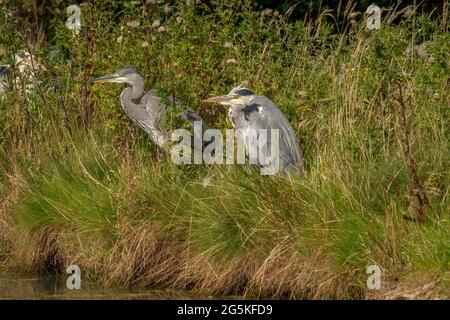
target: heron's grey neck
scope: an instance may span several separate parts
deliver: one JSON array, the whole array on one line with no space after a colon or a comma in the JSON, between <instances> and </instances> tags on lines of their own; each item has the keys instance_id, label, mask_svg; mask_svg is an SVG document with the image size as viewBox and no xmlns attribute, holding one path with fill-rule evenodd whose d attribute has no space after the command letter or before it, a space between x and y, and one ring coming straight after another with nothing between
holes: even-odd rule
<instances>
[{"instance_id":1,"label":"heron's grey neck","mask_svg":"<svg viewBox=\"0 0 450 320\"><path fill-rule=\"evenodd\" d=\"M125 88L120 96L123 108L128 112L132 109L137 107L140 103L140 99L141 99L144 93L144 80L139 78L130 83L132 85L129 87Z\"/></svg>"},{"instance_id":2,"label":"heron's grey neck","mask_svg":"<svg viewBox=\"0 0 450 320\"><path fill-rule=\"evenodd\" d=\"M129 83L131 86L131 92L130 97L132 100L139 99L141 98L144 92L144 79L140 77L138 77Z\"/></svg>"}]
</instances>

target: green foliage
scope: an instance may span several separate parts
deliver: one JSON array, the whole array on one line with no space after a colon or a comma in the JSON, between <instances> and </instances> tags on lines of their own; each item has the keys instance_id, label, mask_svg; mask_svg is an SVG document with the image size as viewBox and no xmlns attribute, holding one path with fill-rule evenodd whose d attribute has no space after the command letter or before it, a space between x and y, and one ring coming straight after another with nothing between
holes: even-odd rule
<instances>
[{"instance_id":1,"label":"green foliage","mask_svg":"<svg viewBox=\"0 0 450 320\"><path fill-rule=\"evenodd\" d=\"M135 221L151 221L161 230L189 243L194 253L213 252L219 261L247 255L260 259L280 243L290 242L301 255L313 260L322 254L331 268L364 274L366 265L379 263L396 276L419 271L428 272L446 282L449 268L448 224L450 207L449 100L450 37L441 23L424 15L402 20L396 25L384 23L379 31L366 30L363 21L344 33L338 33L335 24L325 21L291 20L283 15L264 16L245 1L215 1L198 5L174 4L166 14L162 5L149 6L147 16L142 17L140 9L126 2L103 1L82 4L83 28L78 35L67 29L62 18L54 18L47 26L52 37L34 51L52 72L40 75L41 85L25 100L19 88L0 99L0 173L22 173L24 181L15 211L15 222L30 233L42 226L51 225L77 233L89 232L114 243L118 226L123 217ZM125 115L117 101L121 88L110 84L92 86L85 81L96 75L108 73L131 63L147 78L147 88L155 87L165 94L171 94L200 113L210 126L223 129L229 126L225 110L200 103L206 97L227 92L235 85L245 85L273 100L288 117L299 137L305 160L305 174L302 178L262 177L256 168L235 166L192 166L178 167L171 163ZM402 217L416 215L411 173L404 150L405 136L397 84L401 84L408 102L406 114L412 152L428 201L425 224L418 224ZM26 46L18 17L0 26L4 56ZM405 55L408 45L429 41L428 57ZM9 192L7 179L0 179L0 196ZM158 18L164 30L151 26ZM126 23L136 20L141 23L136 28ZM178 109L169 118L175 122ZM2 6L0 20L7 10Z\"/></svg>"},{"instance_id":2,"label":"green foliage","mask_svg":"<svg viewBox=\"0 0 450 320\"><path fill-rule=\"evenodd\" d=\"M32 171L25 173L31 187L24 190L23 200L16 209L16 219L22 227L32 230L36 230L43 225L50 225L80 232L106 232L113 227L116 217L117 200L114 196L120 176L120 169L117 162L118 153L106 144L98 146L95 139L89 141L83 140L81 145L76 143L66 148L66 152L57 157L48 159L49 163L37 175Z\"/></svg>"}]
</instances>

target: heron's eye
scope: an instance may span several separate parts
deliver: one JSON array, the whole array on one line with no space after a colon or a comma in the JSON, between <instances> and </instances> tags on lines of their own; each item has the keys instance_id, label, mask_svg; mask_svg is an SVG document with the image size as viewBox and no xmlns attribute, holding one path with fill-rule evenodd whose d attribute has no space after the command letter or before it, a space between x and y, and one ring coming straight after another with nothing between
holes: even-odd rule
<instances>
[{"instance_id":1,"label":"heron's eye","mask_svg":"<svg viewBox=\"0 0 450 320\"><path fill-rule=\"evenodd\" d=\"M263 107L259 105L258 107L258 111L261 115L263 112Z\"/></svg>"}]
</instances>

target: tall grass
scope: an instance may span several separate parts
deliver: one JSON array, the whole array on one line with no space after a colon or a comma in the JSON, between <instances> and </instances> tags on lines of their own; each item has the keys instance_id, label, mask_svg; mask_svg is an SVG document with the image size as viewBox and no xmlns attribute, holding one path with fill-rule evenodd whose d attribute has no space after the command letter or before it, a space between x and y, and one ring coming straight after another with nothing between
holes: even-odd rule
<instances>
[{"instance_id":1,"label":"tall grass","mask_svg":"<svg viewBox=\"0 0 450 320\"><path fill-rule=\"evenodd\" d=\"M0 230L4 266L56 273L71 263L78 264L86 275L110 285L147 286L196 290L212 294L244 294L250 297L327 298L369 298L448 297L449 287L449 122L449 38L444 21L424 15L400 19L396 25L384 21L381 31L366 30L364 21L347 25L343 32L325 16L317 20L293 21L284 15L266 16L239 2L189 6L177 3L167 15L162 6L149 7L149 16L142 18L139 8L122 9L116 4L105 2L83 6L85 28L78 36L65 28L62 21L53 21L54 38L45 39L46 47L32 47L23 36L13 40L20 21L9 20L0 30L6 52L29 46L52 70L26 101L19 89L8 94L0 102L1 135ZM151 144L148 138L125 117L118 102L119 87L107 86L90 87L85 81L94 74L107 73L132 62L147 77L148 85L173 95L196 110L214 127L227 128L226 111L200 104L203 97L225 92L239 83L271 98L288 117L299 136L305 159L305 172L302 178L264 177L251 166L177 166ZM366 266L377 264L382 270L382 290L373 291L366 289ZM429 40L426 56L404 54L409 45ZM154 19L160 19L166 31L161 33L151 26ZM138 18L141 23L136 29L125 24ZM58 58L50 58L51 49L60 51ZM231 48L224 48L225 42L232 42ZM226 63L232 57L238 64Z\"/></svg>"}]
</instances>

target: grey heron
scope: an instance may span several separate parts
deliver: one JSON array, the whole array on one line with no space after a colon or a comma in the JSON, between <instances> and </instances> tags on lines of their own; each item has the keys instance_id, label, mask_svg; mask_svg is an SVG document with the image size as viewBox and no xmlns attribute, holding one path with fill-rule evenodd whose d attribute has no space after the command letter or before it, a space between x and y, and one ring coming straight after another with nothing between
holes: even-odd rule
<instances>
[{"instance_id":1,"label":"grey heron","mask_svg":"<svg viewBox=\"0 0 450 320\"><path fill-rule=\"evenodd\" d=\"M279 166L283 173L287 172L300 171L302 159L302 155L299 146L297 137L291 125L285 116L273 102L264 96L257 95L247 88L239 87L234 87L228 94L214 97L204 100L204 102L217 103L222 105L229 106L228 116L234 128L241 129L237 131L245 135L246 130L251 129L278 129L279 135ZM267 144L274 143L269 136L267 140ZM246 141L244 136L248 152L250 142ZM264 158L261 162L266 162ZM267 154L262 156L268 156Z\"/></svg>"},{"instance_id":2,"label":"grey heron","mask_svg":"<svg viewBox=\"0 0 450 320\"><path fill-rule=\"evenodd\" d=\"M27 93L31 92L34 88L34 86L36 79L36 71L48 71L47 68L28 52L26 51L21 51L14 55L14 66L17 72L16 74L15 81L16 84L22 84L25 91ZM6 91L11 87L7 84L13 79L13 68L8 65L0 65L0 94Z\"/></svg>"},{"instance_id":3,"label":"grey heron","mask_svg":"<svg viewBox=\"0 0 450 320\"><path fill-rule=\"evenodd\" d=\"M144 94L144 78L140 72L135 68L131 66L127 66L113 73L93 79L92 82L98 82L125 83L127 86L120 95L121 104L124 110L133 122L137 123L150 137L155 144L165 150L170 137L168 130L164 127L163 122L165 115L165 110L163 103L158 95L156 90L151 90ZM206 125L198 115L190 109L188 109L182 116L183 119L188 120L192 122L197 121L202 121L203 128L205 129ZM173 97L168 97L170 102L177 104Z\"/></svg>"},{"instance_id":4,"label":"grey heron","mask_svg":"<svg viewBox=\"0 0 450 320\"><path fill-rule=\"evenodd\" d=\"M8 89L8 82L11 76L11 68L8 66L10 65L0 65L0 94L4 92Z\"/></svg>"}]
</instances>

